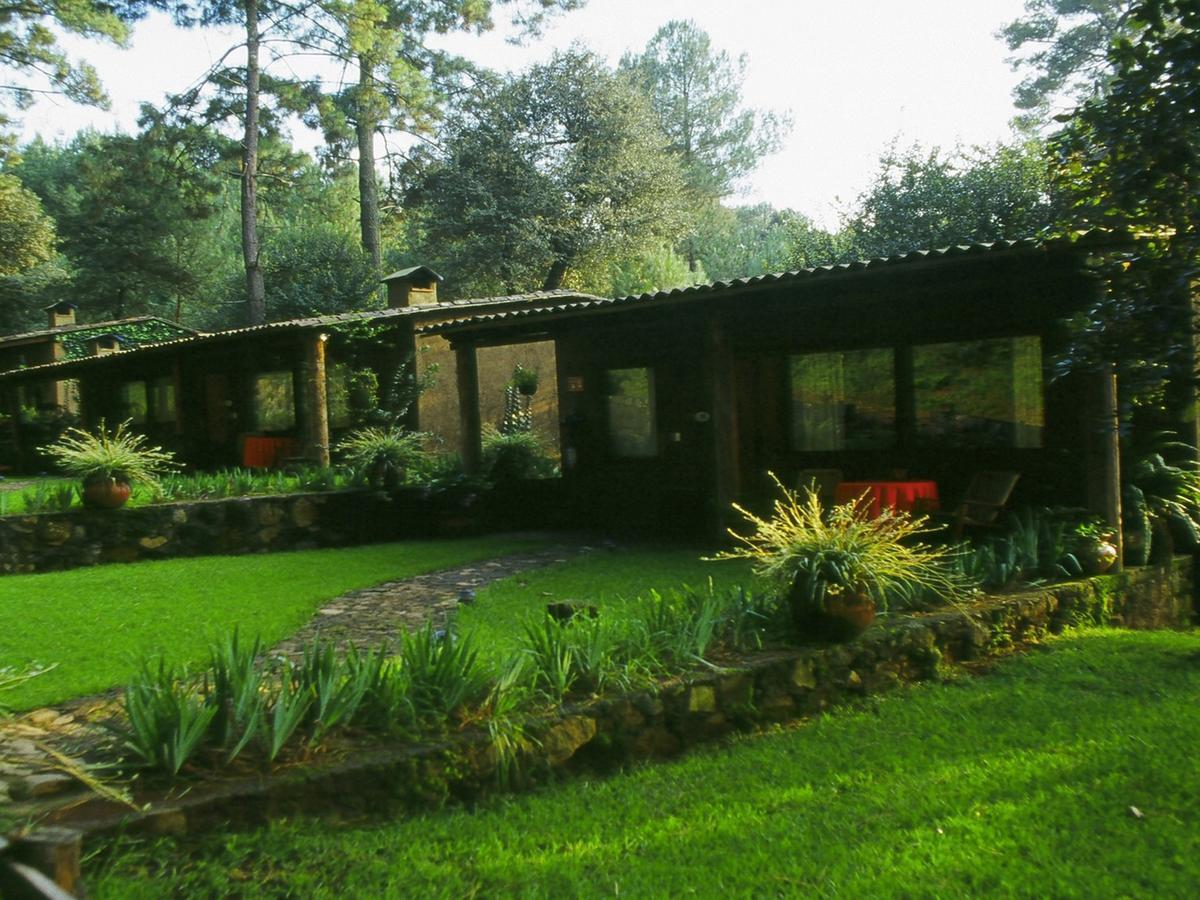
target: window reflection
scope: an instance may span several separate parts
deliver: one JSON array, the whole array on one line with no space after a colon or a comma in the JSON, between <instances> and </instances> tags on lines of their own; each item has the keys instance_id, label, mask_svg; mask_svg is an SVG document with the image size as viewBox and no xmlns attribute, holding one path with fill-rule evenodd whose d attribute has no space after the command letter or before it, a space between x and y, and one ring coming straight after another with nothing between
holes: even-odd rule
<instances>
[{"instance_id":1,"label":"window reflection","mask_svg":"<svg viewBox=\"0 0 1200 900\"><path fill-rule=\"evenodd\" d=\"M614 456L632 458L656 456L657 450L657 437L655 423L654 373L649 367L607 370L607 402L610 450Z\"/></svg>"},{"instance_id":2,"label":"window reflection","mask_svg":"<svg viewBox=\"0 0 1200 900\"><path fill-rule=\"evenodd\" d=\"M848 449L885 449L895 445L895 400L893 354L892 349L871 349L799 355L791 358L792 428L792 448L801 451L824 451Z\"/></svg>"}]
</instances>

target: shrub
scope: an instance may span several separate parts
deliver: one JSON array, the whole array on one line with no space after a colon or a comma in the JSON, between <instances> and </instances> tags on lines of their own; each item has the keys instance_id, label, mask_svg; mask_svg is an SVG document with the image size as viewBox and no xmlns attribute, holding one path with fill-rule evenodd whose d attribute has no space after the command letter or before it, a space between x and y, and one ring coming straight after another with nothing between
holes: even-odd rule
<instances>
[{"instance_id":1,"label":"shrub","mask_svg":"<svg viewBox=\"0 0 1200 900\"><path fill-rule=\"evenodd\" d=\"M556 468L553 460L534 433L527 431L504 433L488 427L484 432L482 442L482 468L485 478L494 483L509 483L525 479L551 477L556 474Z\"/></svg>"}]
</instances>

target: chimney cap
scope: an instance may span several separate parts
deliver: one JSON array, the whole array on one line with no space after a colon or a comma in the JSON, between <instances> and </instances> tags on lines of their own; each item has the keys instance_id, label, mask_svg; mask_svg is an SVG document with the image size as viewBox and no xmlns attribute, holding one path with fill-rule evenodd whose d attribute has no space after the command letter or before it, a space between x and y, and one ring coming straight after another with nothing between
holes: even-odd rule
<instances>
[{"instance_id":1,"label":"chimney cap","mask_svg":"<svg viewBox=\"0 0 1200 900\"><path fill-rule=\"evenodd\" d=\"M444 282L444 277L425 265L419 265L400 270L382 278L381 283L405 281L417 282L422 281L429 283L435 282L440 283Z\"/></svg>"},{"instance_id":2,"label":"chimney cap","mask_svg":"<svg viewBox=\"0 0 1200 900\"><path fill-rule=\"evenodd\" d=\"M42 308L42 311L48 312L52 311L61 312L65 312L78 309L78 305L72 302L63 300L65 301L58 301Z\"/></svg>"}]
</instances>

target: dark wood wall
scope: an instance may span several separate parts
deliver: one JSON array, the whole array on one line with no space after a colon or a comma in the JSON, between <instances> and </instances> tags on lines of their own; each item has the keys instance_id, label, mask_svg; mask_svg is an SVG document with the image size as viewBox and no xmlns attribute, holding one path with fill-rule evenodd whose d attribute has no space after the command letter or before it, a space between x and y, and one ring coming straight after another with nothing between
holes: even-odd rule
<instances>
[{"instance_id":1,"label":"dark wood wall","mask_svg":"<svg viewBox=\"0 0 1200 900\"><path fill-rule=\"evenodd\" d=\"M1087 481L1078 453L1088 437L1077 385L1054 377L1053 361L1064 341L1063 318L1086 301L1095 287L1068 262L1035 257L1004 262L889 269L875 276L817 278L786 288L696 298L684 304L566 320L551 329L557 341L565 471L581 517L606 525L647 526L662 534L713 533L719 487L715 449L721 436L734 435L734 471L727 492L753 505L769 496L768 470L790 484L802 468L841 467L847 479L887 477L897 471L938 481L944 501L951 503L978 469L1010 469L1022 473L1019 501L1082 505ZM896 349L898 393L910 390L911 381L902 370L914 345L1036 334L1042 341L1045 426L1040 449L963 449L916 446L912 423L900 412L897 446L884 450L801 453L791 448L789 357L797 353L882 347ZM653 367L656 377L658 455L650 459L615 459L608 451L604 371L633 366ZM714 416L713 380L721 371L736 381L731 415ZM718 328L734 359L731 369L723 370L709 359L712 327ZM899 395L897 407L911 406L911 399Z\"/></svg>"}]
</instances>

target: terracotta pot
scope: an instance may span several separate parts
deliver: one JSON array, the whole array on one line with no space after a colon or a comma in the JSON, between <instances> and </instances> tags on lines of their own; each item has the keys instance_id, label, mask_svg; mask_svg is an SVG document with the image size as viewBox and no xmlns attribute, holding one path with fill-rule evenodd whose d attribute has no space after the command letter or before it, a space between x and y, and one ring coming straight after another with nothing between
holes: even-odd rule
<instances>
[{"instance_id":1,"label":"terracotta pot","mask_svg":"<svg viewBox=\"0 0 1200 900\"><path fill-rule=\"evenodd\" d=\"M875 601L865 592L852 593L844 592L826 600L826 612L830 617L845 623L848 629L852 629L855 635L864 631L874 622L877 609Z\"/></svg>"},{"instance_id":2,"label":"terracotta pot","mask_svg":"<svg viewBox=\"0 0 1200 900\"><path fill-rule=\"evenodd\" d=\"M119 508L127 502L131 494L131 486L128 482L115 480L110 478L97 478L84 481L82 488L82 500L85 507L96 509L114 509Z\"/></svg>"}]
</instances>

